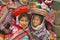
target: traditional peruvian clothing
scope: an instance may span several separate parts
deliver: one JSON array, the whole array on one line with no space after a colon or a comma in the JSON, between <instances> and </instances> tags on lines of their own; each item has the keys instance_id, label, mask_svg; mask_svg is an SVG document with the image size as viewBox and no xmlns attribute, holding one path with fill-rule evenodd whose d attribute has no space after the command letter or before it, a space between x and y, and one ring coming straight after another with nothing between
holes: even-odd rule
<instances>
[{"instance_id":1,"label":"traditional peruvian clothing","mask_svg":"<svg viewBox=\"0 0 60 40\"><path fill-rule=\"evenodd\" d=\"M44 26L42 26L42 28L39 30L39 26L41 27L39 24L37 27L31 26L30 30L31 29L31 31L34 31L32 32L33 37L35 37L36 38L36 40L50 40L49 33L51 34L49 30L49 29L53 32L55 32L51 30L53 28L53 22L55 21L53 20L55 16L54 16L54 11L52 10L51 11L50 14L46 10L40 9L39 8L33 8L31 10L32 13L35 13L44 16L45 22L44 22ZM40 38L40 36L38 34L40 34L41 36L44 36L44 37ZM56 38L56 33L54 34ZM42 32L40 32L41 30ZM46 33L44 34L44 32ZM37 34L38 36L36 36ZM42 31L45 30L45 31ZM42 29L44 29L42 30ZM41 23L42 24L42 23ZM37 29L37 30L36 29ZM53 30L54 30L54 29ZM38 31L39 30L39 31ZM47 31L48 31L48 32ZM40 32L40 33L39 32ZM49 32L49 33L48 33ZM41 34L40 34L41 33ZM43 34L44 34L44 35ZM45 36L44 35L45 35ZM47 35L47 36L46 36ZM40 39L39 38L40 38Z\"/></svg>"},{"instance_id":2,"label":"traditional peruvian clothing","mask_svg":"<svg viewBox=\"0 0 60 40\"><path fill-rule=\"evenodd\" d=\"M29 36L27 32L28 32L29 28L28 27L24 29L26 30L23 30L21 26L17 25L10 27L10 30L13 32L5 36L8 37L5 39L12 40L29 40Z\"/></svg>"},{"instance_id":3,"label":"traditional peruvian clothing","mask_svg":"<svg viewBox=\"0 0 60 40\"><path fill-rule=\"evenodd\" d=\"M5 27L4 25L7 23L11 23L12 19L12 9L9 9L7 3L6 5L2 2L4 1L0 1L3 3L0 5L1 10L0 8L0 33L4 35L5 37L3 30Z\"/></svg>"},{"instance_id":4,"label":"traditional peruvian clothing","mask_svg":"<svg viewBox=\"0 0 60 40\"><path fill-rule=\"evenodd\" d=\"M2 27L5 23L9 22L10 24L12 20L12 9L9 10L9 13L7 7L5 7L7 6L3 7L0 13L1 14L0 19L0 27L4 28Z\"/></svg>"},{"instance_id":5,"label":"traditional peruvian clothing","mask_svg":"<svg viewBox=\"0 0 60 40\"><path fill-rule=\"evenodd\" d=\"M47 35L47 31L43 20L42 24L37 26L38 27L31 26L31 32L33 36L34 39L35 37L35 40L44 40L42 39L46 40L49 39L45 36Z\"/></svg>"}]
</instances>

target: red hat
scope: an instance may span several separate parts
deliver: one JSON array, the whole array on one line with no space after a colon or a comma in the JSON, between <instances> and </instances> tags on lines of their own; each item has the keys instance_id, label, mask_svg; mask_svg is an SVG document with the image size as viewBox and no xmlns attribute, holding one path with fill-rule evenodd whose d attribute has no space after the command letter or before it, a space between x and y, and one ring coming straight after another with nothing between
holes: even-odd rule
<instances>
[{"instance_id":1,"label":"red hat","mask_svg":"<svg viewBox=\"0 0 60 40\"><path fill-rule=\"evenodd\" d=\"M23 13L28 12L28 6L23 6L21 7L20 7L14 10L12 15L15 16L17 16Z\"/></svg>"},{"instance_id":2,"label":"red hat","mask_svg":"<svg viewBox=\"0 0 60 40\"><path fill-rule=\"evenodd\" d=\"M4 5L0 5L0 10L3 10L1 9L5 6Z\"/></svg>"}]
</instances>

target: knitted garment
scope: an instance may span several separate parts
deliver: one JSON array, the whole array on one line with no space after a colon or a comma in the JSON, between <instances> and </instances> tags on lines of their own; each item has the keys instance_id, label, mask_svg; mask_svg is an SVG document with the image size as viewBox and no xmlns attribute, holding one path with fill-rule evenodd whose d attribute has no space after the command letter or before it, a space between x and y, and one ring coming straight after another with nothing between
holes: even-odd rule
<instances>
[{"instance_id":1,"label":"knitted garment","mask_svg":"<svg viewBox=\"0 0 60 40\"><path fill-rule=\"evenodd\" d=\"M4 23L4 24L8 22L11 23L12 19L12 9L10 9L9 12L6 17L3 23Z\"/></svg>"},{"instance_id":2,"label":"knitted garment","mask_svg":"<svg viewBox=\"0 0 60 40\"><path fill-rule=\"evenodd\" d=\"M8 10L6 6L2 6L2 8L0 12L0 30L1 30L5 27L3 25L5 24L1 23L5 20L7 13L8 15Z\"/></svg>"},{"instance_id":3,"label":"knitted garment","mask_svg":"<svg viewBox=\"0 0 60 40\"><path fill-rule=\"evenodd\" d=\"M5 36L8 36L4 39L16 40L29 40L29 37L27 32L28 30L28 29L27 27L24 31L19 25L16 25L9 28L12 30L12 33Z\"/></svg>"},{"instance_id":4,"label":"knitted garment","mask_svg":"<svg viewBox=\"0 0 60 40\"><path fill-rule=\"evenodd\" d=\"M12 9L8 10L6 6L4 6L1 11L0 14L0 29L3 29L5 27L3 25L7 23L7 22L11 23L12 19Z\"/></svg>"},{"instance_id":5,"label":"knitted garment","mask_svg":"<svg viewBox=\"0 0 60 40\"><path fill-rule=\"evenodd\" d=\"M32 32L34 33L32 33L33 37L37 40L43 40L47 32L46 33L46 28L44 27L42 28L38 31L37 32L37 33ZM46 39L48 39L47 37Z\"/></svg>"},{"instance_id":6,"label":"knitted garment","mask_svg":"<svg viewBox=\"0 0 60 40\"><path fill-rule=\"evenodd\" d=\"M8 15L8 10L6 6L5 6L1 9L0 14L0 23L2 23L6 17L7 13Z\"/></svg>"}]
</instances>

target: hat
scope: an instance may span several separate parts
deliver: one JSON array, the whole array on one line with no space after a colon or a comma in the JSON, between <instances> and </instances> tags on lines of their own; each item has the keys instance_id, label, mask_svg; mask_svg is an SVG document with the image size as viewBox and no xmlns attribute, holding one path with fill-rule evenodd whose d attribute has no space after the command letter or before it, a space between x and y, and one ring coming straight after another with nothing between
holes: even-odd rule
<instances>
[{"instance_id":1,"label":"hat","mask_svg":"<svg viewBox=\"0 0 60 40\"><path fill-rule=\"evenodd\" d=\"M37 8L31 8L31 13L36 13L44 16L48 16L48 12L45 10Z\"/></svg>"},{"instance_id":2,"label":"hat","mask_svg":"<svg viewBox=\"0 0 60 40\"><path fill-rule=\"evenodd\" d=\"M30 7L27 6L22 6L18 8L17 8L13 11L12 15L16 17L17 16L23 13L27 13L28 12L28 8Z\"/></svg>"},{"instance_id":3,"label":"hat","mask_svg":"<svg viewBox=\"0 0 60 40\"><path fill-rule=\"evenodd\" d=\"M20 4L25 5L27 5L28 4L28 0L19 0Z\"/></svg>"}]
</instances>

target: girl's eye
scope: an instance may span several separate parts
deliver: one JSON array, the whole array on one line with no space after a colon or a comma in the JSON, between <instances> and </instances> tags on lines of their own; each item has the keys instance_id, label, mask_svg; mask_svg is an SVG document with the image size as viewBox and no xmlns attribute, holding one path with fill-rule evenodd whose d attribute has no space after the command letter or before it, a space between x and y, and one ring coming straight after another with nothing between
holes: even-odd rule
<instances>
[{"instance_id":1,"label":"girl's eye","mask_svg":"<svg viewBox=\"0 0 60 40\"><path fill-rule=\"evenodd\" d=\"M25 20L20 20L23 21Z\"/></svg>"},{"instance_id":2,"label":"girl's eye","mask_svg":"<svg viewBox=\"0 0 60 40\"><path fill-rule=\"evenodd\" d=\"M20 20L23 21L28 22L28 20Z\"/></svg>"},{"instance_id":3,"label":"girl's eye","mask_svg":"<svg viewBox=\"0 0 60 40\"><path fill-rule=\"evenodd\" d=\"M32 20L41 21L38 19L34 19Z\"/></svg>"},{"instance_id":4,"label":"girl's eye","mask_svg":"<svg viewBox=\"0 0 60 40\"><path fill-rule=\"evenodd\" d=\"M29 20L24 21L27 22Z\"/></svg>"},{"instance_id":5,"label":"girl's eye","mask_svg":"<svg viewBox=\"0 0 60 40\"><path fill-rule=\"evenodd\" d=\"M41 20L36 20L39 21Z\"/></svg>"}]
</instances>

